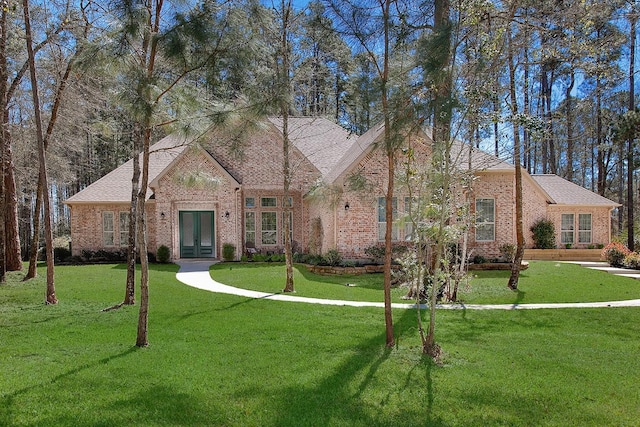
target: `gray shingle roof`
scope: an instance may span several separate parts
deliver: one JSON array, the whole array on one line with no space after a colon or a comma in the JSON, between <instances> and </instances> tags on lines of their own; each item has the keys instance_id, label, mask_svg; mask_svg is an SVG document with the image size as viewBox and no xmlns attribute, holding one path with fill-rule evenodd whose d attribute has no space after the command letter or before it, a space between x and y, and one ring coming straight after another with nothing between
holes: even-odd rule
<instances>
[{"instance_id":1,"label":"gray shingle roof","mask_svg":"<svg viewBox=\"0 0 640 427\"><path fill-rule=\"evenodd\" d=\"M131 184L133 169L133 160L130 160L93 183L81 191L66 200L66 204L87 203L117 203L130 201L131 197ZM169 166L188 146L186 139L175 135L171 135L162 139L150 147L149 176L149 182L151 182ZM153 195L150 189L147 193L147 200Z\"/></svg>"},{"instance_id":2,"label":"gray shingle roof","mask_svg":"<svg viewBox=\"0 0 640 427\"><path fill-rule=\"evenodd\" d=\"M383 132L384 128L384 124L379 124L374 126L358 138L354 138L348 148L343 155L330 171L324 176L325 181L330 184L335 182L339 178L353 165L357 164L359 160L373 149L375 142L379 139Z\"/></svg>"},{"instance_id":3,"label":"gray shingle roof","mask_svg":"<svg viewBox=\"0 0 640 427\"><path fill-rule=\"evenodd\" d=\"M325 177L326 183L333 183L361 160L367 154L371 151L383 135L384 125L381 123L374 126L355 141L351 145L343 157L329 173ZM451 155L453 163L465 169L469 164L469 150L471 150L471 169L479 171L496 171L513 170L514 166L494 156L484 152L458 140L454 140L451 149ZM429 141L431 141L432 128L425 128L425 134Z\"/></svg>"},{"instance_id":4,"label":"gray shingle roof","mask_svg":"<svg viewBox=\"0 0 640 427\"><path fill-rule=\"evenodd\" d=\"M605 206L616 207L621 205L599 195L572 182L553 174L535 174L530 177L548 194L551 199L552 203L565 205L594 206Z\"/></svg>"},{"instance_id":5,"label":"gray shingle roof","mask_svg":"<svg viewBox=\"0 0 640 427\"><path fill-rule=\"evenodd\" d=\"M357 136L349 133L346 129L326 119L318 117L290 117L288 121L289 136L290 140L297 149L319 170L323 177L335 166L350 148ZM268 119L282 133L283 119L278 117Z\"/></svg>"}]
</instances>

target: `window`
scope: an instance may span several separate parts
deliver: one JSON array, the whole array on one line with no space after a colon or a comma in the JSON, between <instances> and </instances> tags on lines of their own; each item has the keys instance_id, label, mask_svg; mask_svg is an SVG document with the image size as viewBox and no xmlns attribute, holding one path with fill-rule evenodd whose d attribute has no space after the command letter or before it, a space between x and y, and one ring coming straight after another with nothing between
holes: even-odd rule
<instances>
[{"instance_id":1,"label":"window","mask_svg":"<svg viewBox=\"0 0 640 427\"><path fill-rule=\"evenodd\" d=\"M286 201L284 197L282 201L282 206L283 208L287 206L291 208L292 206L293 208L293 199L292 197L288 197L288 204L286 204Z\"/></svg>"},{"instance_id":2,"label":"window","mask_svg":"<svg viewBox=\"0 0 640 427\"><path fill-rule=\"evenodd\" d=\"M261 207L276 207L277 205L277 198L275 197L262 197L261 200Z\"/></svg>"},{"instance_id":3,"label":"window","mask_svg":"<svg viewBox=\"0 0 640 427\"><path fill-rule=\"evenodd\" d=\"M572 244L574 241L574 214L561 214L561 244Z\"/></svg>"},{"instance_id":4,"label":"window","mask_svg":"<svg viewBox=\"0 0 640 427\"><path fill-rule=\"evenodd\" d=\"M378 241L385 241L386 227L386 197L378 197ZM392 201L392 219L395 221L397 218L397 198L393 196ZM398 227L395 222L392 227L392 240L397 241L398 239Z\"/></svg>"},{"instance_id":5,"label":"window","mask_svg":"<svg viewBox=\"0 0 640 427\"><path fill-rule=\"evenodd\" d=\"M261 243L264 245L277 245L277 212L261 212Z\"/></svg>"},{"instance_id":6,"label":"window","mask_svg":"<svg viewBox=\"0 0 640 427\"><path fill-rule=\"evenodd\" d=\"M103 246L114 246L114 212L107 211L102 213L103 231Z\"/></svg>"},{"instance_id":7,"label":"window","mask_svg":"<svg viewBox=\"0 0 640 427\"><path fill-rule=\"evenodd\" d=\"M255 198L253 197L246 197L245 200L245 207L248 208L254 208L255 206Z\"/></svg>"},{"instance_id":8,"label":"window","mask_svg":"<svg viewBox=\"0 0 640 427\"><path fill-rule=\"evenodd\" d=\"M592 218L591 214L578 214L578 243L592 243Z\"/></svg>"},{"instance_id":9,"label":"window","mask_svg":"<svg viewBox=\"0 0 640 427\"><path fill-rule=\"evenodd\" d=\"M416 211L417 207L417 204L414 199L414 202L412 206L411 201L411 197L405 197L404 200L405 211L404 226L404 241L411 241L413 237L413 228L412 217L415 218Z\"/></svg>"},{"instance_id":10,"label":"window","mask_svg":"<svg viewBox=\"0 0 640 427\"><path fill-rule=\"evenodd\" d=\"M249 242L256 243L256 229L255 216L255 212L245 212L245 242Z\"/></svg>"},{"instance_id":11,"label":"window","mask_svg":"<svg viewBox=\"0 0 640 427\"><path fill-rule=\"evenodd\" d=\"M289 213L289 228L290 226L289 232L289 236L290 242L293 242L293 213L291 210ZM285 212L282 212L282 243L284 246L285 238Z\"/></svg>"},{"instance_id":12,"label":"window","mask_svg":"<svg viewBox=\"0 0 640 427\"><path fill-rule=\"evenodd\" d=\"M475 241L491 241L495 240L495 200L487 198L480 198L475 200L476 214L476 222Z\"/></svg>"},{"instance_id":13,"label":"window","mask_svg":"<svg viewBox=\"0 0 640 427\"><path fill-rule=\"evenodd\" d=\"M129 226L129 212L125 211L121 211L119 214L119 224L120 242L120 246L128 246L128 240L129 232L128 234Z\"/></svg>"}]
</instances>

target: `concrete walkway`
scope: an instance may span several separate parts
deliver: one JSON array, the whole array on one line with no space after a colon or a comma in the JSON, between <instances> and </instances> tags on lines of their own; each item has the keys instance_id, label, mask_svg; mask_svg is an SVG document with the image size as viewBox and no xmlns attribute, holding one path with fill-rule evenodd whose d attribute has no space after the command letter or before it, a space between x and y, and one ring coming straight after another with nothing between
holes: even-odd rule
<instances>
[{"instance_id":1,"label":"concrete walkway","mask_svg":"<svg viewBox=\"0 0 640 427\"><path fill-rule=\"evenodd\" d=\"M176 276L179 281L189 286L207 291L241 296L251 298L293 302L309 303L342 306L365 307L384 307L383 302L369 302L323 299L302 297L289 294L274 294L248 290L226 285L213 280L209 273L209 267L215 262L210 260L180 260L176 263L181 267ZM536 309L559 308L590 308L623 307L640 307L640 299L623 301L580 303L550 303L528 304L492 304L488 305L468 304L450 304L438 305L438 308L445 309L497 310ZM415 308L417 304L404 304L394 303L391 307L407 309ZM427 308L422 303L421 308Z\"/></svg>"},{"instance_id":2,"label":"concrete walkway","mask_svg":"<svg viewBox=\"0 0 640 427\"><path fill-rule=\"evenodd\" d=\"M622 276L636 279L640 279L640 270L629 269L625 268L612 267L608 263L604 262L586 262L576 261L572 263L578 264L584 267Z\"/></svg>"}]
</instances>

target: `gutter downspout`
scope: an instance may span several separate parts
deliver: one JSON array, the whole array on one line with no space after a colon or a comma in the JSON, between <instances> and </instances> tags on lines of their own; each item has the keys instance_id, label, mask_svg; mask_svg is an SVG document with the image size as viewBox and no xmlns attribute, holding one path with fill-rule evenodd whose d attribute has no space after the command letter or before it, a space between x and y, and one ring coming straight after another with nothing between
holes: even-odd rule
<instances>
[{"instance_id":1,"label":"gutter downspout","mask_svg":"<svg viewBox=\"0 0 640 427\"><path fill-rule=\"evenodd\" d=\"M236 247L240 249L236 253L236 261L240 260L241 254L243 253L244 249L242 245L242 239L238 232L238 224L239 218L242 214L238 209L239 204L238 199L240 196L240 187L235 187L235 204L234 227L234 233L236 237Z\"/></svg>"}]
</instances>

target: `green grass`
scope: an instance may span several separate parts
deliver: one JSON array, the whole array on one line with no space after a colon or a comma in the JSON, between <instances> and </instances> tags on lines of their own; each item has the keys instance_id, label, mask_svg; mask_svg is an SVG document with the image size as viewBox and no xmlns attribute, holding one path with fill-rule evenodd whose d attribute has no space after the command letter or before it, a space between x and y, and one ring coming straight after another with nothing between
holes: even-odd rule
<instances>
[{"instance_id":1,"label":"green grass","mask_svg":"<svg viewBox=\"0 0 640 427\"><path fill-rule=\"evenodd\" d=\"M296 264L294 268L294 283L296 295L314 298L322 298L355 301L382 301L383 274L346 275L340 276L326 276L309 272L304 265ZM280 293L284 287L285 267L283 263L222 263L211 266L210 273L215 280L231 286L269 293ZM400 298L406 294L406 289L392 289L392 299L396 302L406 302Z\"/></svg>"},{"instance_id":2,"label":"green grass","mask_svg":"<svg viewBox=\"0 0 640 427\"><path fill-rule=\"evenodd\" d=\"M462 302L469 304L494 304L576 302L590 302L635 299L640 298L640 281L585 268L575 264L540 261L532 261L528 269L521 273L518 292L507 288L509 271L472 271L468 280L461 284L459 298ZM311 273L302 265L295 265L294 282L297 295L306 297L364 301L382 301L383 278L381 274L367 274L356 276L324 276ZM280 293L284 285L284 265L265 263L225 263L212 266L210 270L212 277L222 283L242 288L271 293ZM396 288L392 290L392 302L408 302L401 297L406 294L406 289ZM346 283L355 284L347 288Z\"/></svg>"},{"instance_id":3,"label":"green grass","mask_svg":"<svg viewBox=\"0 0 640 427\"><path fill-rule=\"evenodd\" d=\"M568 426L637 425L640 414L640 340L640 310L635 308L504 311L438 311L437 339L446 353L441 367L420 356L415 310L394 310L397 347L384 349L383 311L379 309L324 306L251 299L205 292L176 282L176 266L151 266L150 348L134 348L138 306L103 313L99 310L123 299L125 271L122 266L57 267L56 283L60 305L45 307L43 278L24 284L13 275L8 285L0 285L0 426L474 426L478 425L539 426Z\"/></svg>"}]
</instances>

